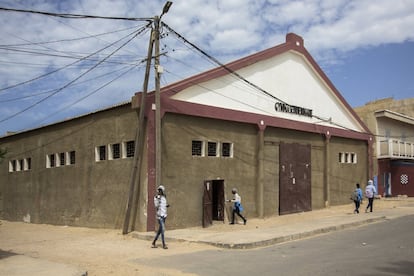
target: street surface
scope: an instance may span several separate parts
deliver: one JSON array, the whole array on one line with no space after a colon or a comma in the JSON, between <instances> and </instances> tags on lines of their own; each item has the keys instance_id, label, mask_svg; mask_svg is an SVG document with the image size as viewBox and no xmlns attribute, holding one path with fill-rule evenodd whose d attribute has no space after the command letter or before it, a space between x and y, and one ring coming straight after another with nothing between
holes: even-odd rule
<instances>
[{"instance_id":1,"label":"street surface","mask_svg":"<svg viewBox=\"0 0 414 276\"><path fill-rule=\"evenodd\" d=\"M187 235L200 238L206 234L230 239L234 234L247 239L249 235L259 236L270 229L278 230L282 229L281 234L286 235L293 232L310 230L307 226L323 227L325 223L335 221L340 225L354 220L357 216L364 220L374 215L390 218L376 223L348 228L302 240L255 249L223 249L200 243L169 241L169 250L151 249L151 241L134 238L132 234L123 236L120 229L95 229L79 227L57 226L0 220L0 275L23 276L80 275L72 271L88 272L88 276L129 275L169 275L253 275L257 276L276 275L414 275L414 199L377 200L373 213L354 215L352 204L327 208L329 209L263 219L249 219L248 225L236 225L220 224L206 230L201 228L188 229L184 231ZM175 234L167 227L166 238ZM299 229L294 225L303 225Z\"/></svg>"},{"instance_id":2,"label":"street surface","mask_svg":"<svg viewBox=\"0 0 414 276\"><path fill-rule=\"evenodd\" d=\"M305 275L414 275L414 215L387 221L322 235L312 238L254 250L230 250L212 249L186 254L155 258L144 261L147 266L170 268L188 273L193 273L200 275ZM145 263L139 259L132 262Z\"/></svg>"}]
</instances>

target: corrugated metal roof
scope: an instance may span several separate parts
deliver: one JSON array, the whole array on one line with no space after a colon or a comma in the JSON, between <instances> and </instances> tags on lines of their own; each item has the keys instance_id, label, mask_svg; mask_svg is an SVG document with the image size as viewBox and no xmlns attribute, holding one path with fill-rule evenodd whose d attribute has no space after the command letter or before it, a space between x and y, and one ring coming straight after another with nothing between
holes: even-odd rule
<instances>
[{"instance_id":1,"label":"corrugated metal roof","mask_svg":"<svg viewBox=\"0 0 414 276\"><path fill-rule=\"evenodd\" d=\"M115 104L114 105L98 109L84 114L54 122L49 124L39 126L31 129L27 129L15 132L7 132L5 136L0 136L0 139L3 138L21 134L27 132L36 130L54 125L55 125L73 120L88 116L94 114L112 109L122 106L126 105L131 104L131 100L123 102L122 102Z\"/></svg>"}]
</instances>

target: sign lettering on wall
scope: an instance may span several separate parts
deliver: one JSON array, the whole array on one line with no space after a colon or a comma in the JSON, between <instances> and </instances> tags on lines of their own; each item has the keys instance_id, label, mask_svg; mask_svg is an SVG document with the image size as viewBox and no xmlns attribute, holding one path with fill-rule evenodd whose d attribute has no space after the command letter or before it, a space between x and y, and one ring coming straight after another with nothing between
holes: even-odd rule
<instances>
[{"instance_id":1,"label":"sign lettering on wall","mask_svg":"<svg viewBox=\"0 0 414 276\"><path fill-rule=\"evenodd\" d=\"M310 109L305 108L287 104L287 103L276 102L275 105L275 110L278 112L292 113L293 114L305 116L312 117L312 110Z\"/></svg>"}]
</instances>

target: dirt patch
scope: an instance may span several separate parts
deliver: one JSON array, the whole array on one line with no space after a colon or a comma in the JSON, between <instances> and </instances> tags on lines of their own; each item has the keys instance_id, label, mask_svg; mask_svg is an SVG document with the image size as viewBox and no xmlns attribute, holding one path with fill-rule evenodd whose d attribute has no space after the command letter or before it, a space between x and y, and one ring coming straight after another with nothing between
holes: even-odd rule
<instances>
[{"instance_id":1,"label":"dirt patch","mask_svg":"<svg viewBox=\"0 0 414 276\"><path fill-rule=\"evenodd\" d=\"M166 270L161 267L156 269L137 264L136 260L143 260L150 258L162 256L167 257L171 255L192 252L209 249L209 246L196 244L178 243L169 244L168 250L150 248L150 242L135 239L128 235L122 235L120 230L108 230L58 226L31 224L20 222L1 221L0 230L0 241L1 247L0 262L2 257L7 257L17 254L75 266L87 271L89 275L186 275L180 271Z\"/></svg>"}]
</instances>

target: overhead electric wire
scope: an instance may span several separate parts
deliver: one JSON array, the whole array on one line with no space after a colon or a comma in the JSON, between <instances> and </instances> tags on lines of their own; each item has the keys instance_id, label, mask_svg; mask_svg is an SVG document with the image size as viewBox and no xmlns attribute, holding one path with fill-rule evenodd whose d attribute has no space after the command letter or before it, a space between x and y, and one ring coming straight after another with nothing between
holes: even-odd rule
<instances>
[{"instance_id":1,"label":"overhead electric wire","mask_svg":"<svg viewBox=\"0 0 414 276\"><path fill-rule=\"evenodd\" d=\"M0 100L0 103L16 101L34 97L45 94L49 94L54 92L58 90L59 88L55 89L53 89L36 93L24 96L17 97L8 99ZM70 87L80 85L84 83L99 79L100 78L113 74L125 69L131 67L131 65L127 65L119 69L108 72L104 74L78 82L69 86ZM133 65L134 68L138 66L140 66L136 64Z\"/></svg>"},{"instance_id":2,"label":"overhead electric wire","mask_svg":"<svg viewBox=\"0 0 414 276\"><path fill-rule=\"evenodd\" d=\"M82 97L78 99L72 103L68 105L67 105L60 109L50 114L49 114L43 119L35 123L38 124L39 124L49 118L61 112L78 103L85 99L101 90L112 83L128 73L137 67L138 67L138 64L133 67L130 68L104 84L99 87L91 92Z\"/></svg>"},{"instance_id":3,"label":"overhead electric wire","mask_svg":"<svg viewBox=\"0 0 414 276\"><path fill-rule=\"evenodd\" d=\"M118 33L128 30L133 29L135 29L139 26L132 26L134 27L130 27L118 30L102 33L101 33L94 35L90 35L82 37L76 38L66 39L54 40L50 41L34 42L23 43L13 44L0 44L0 47L8 47L29 46L33 46L58 43L63 42L69 42L82 40L100 37L100 36L104 36L109 34ZM20 39L25 40L19 37L18 38Z\"/></svg>"},{"instance_id":4,"label":"overhead electric wire","mask_svg":"<svg viewBox=\"0 0 414 276\"><path fill-rule=\"evenodd\" d=\"M37 52L33 50L20 49L14 48L4 48L0 46L0 50L12 51L22 53L24 53L37 56L42 56L57 57L71 59L82 60L80 59L91 61L97 61L100 59L92 58L84 58L81 56L76 56L68 54L62 55L64 54L54 54L49 51L47 52L39 51ZM107 61L107 63L118 64L127 64L126 62L120 61ZM60 53L68 53L68 52L53 50L54 51ZM2 90L4 89L0 89L0 91Z\"/></svg>"},{"instance_id":5,"label":"overhead electric wire","mask_svg":"<svg viewBox=\"0 0 414 276\"><path fill-rule=\"evenodd\" d=\"M20 114L32 108L42 102L55 95L71 85L84 76L93 70L121 49L131 41L142 32L146 29L144 28L141 29L143 30L139 30L133 33L134 35L119 47L110 54L105 57L105 58L77 77L56 91L49 95L36 102L28 107L5 118L1 119L0 122L3 122ZM103 48L95 53L93 54L95 54L104 50L110 47L119 41L117 41ZM146 24L149 25L151 24Z\"/></svg>"},{"instance_id":6,"label":"overhead electric wire","mask_svg":"<svg viewBox=\"0 0 414 276\"><path fill-rule=\"evenodd\" d=\"M148 24L145 26L140 28L140 30L136 31L133 32L124 37L114 42L95 52L79 59L72 63L71 63L59 68L46 73L38 76L34 78L21 82L20 83L8 86L9 87L0 88L0 92L9 89L13 88L32 82L53 74L80 62L86 60L92 56L97 54L98 53L111 47L120 41L121 41L127 37L135 33L138 35L146 29L150 24ZM102 63L101 61L99 64Z\"/></svg>"},{"instance_id":7,"label":"overhead electric wire","mask_svg":"<svg viewBox=\"0 0 414 276\"><path fill-rule=\"evenodd\" d=\"M269 92L249 81L239 74L224 64L219 61L197 46L188 40L180 34L174 30L165 23L161 22L163 26L164 26L171 32L181 39L186 43L187 43L193 47L201 53L210 59L218 65L237 77L244 82L258 90L274 99L275 99L280 102L285 103L287 103L278 98Z\"/></svg>"},{"instance_id":8,"label":"overhead electric wire","mask_svg":"<svg viewBox=\"0 0 414 276\"><path fill-rule=\"evenodd\" d=\"M105 19L116 20L137 21L143 21L152 22L153 18L135 18L125 17L103 16L87 15L77 14L59 13L47 12L31 10L17 9L0 7L0 11L13 12L28 13L33 14L37 14L50 16L63 18L72 19Z\"/></svg>"},{"instance_id":9,"label":"overhead electric wire","mask_svg":"<svg viewBox=\"0 0 414 276\"><path fill-rule=\"evenodd\" d=\"M262 88L253 83L249 81L239 74L207 53L203 50L174 30L165 23L161 22L162 25L166 27L169 31L175 35L183 41L188 44L218 65L226 70L230 73L235 76L241 80L245 83L258 90L268 96L282 103L289 105L288 103L278 98ZM358 131L342 125L331 120L331 118L325 119L317 115L312 112L312 117L320 120L324 122L328 122L333 125L344 129L350 131L362 134L370 134L364 131Z\"/></svg>"}]
</instances>

